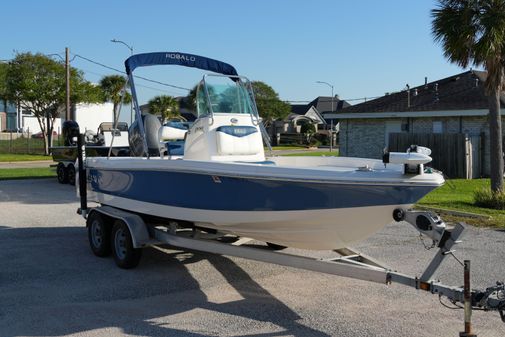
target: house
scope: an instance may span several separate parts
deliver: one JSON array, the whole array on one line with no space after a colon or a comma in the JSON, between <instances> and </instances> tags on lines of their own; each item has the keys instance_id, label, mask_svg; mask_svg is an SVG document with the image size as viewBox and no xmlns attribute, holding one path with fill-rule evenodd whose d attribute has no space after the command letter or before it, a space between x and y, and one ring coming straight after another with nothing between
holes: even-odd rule
<instances>
[{"instance_id":1,"label":"house","mask_svg":"<svg viewBox=\"0 0 505 337\"><path fill-rule=\"evenodd\" d=\"M22 108L10 103L6 104L0 100L0 131L18 131L24 133L35 134L41 131L37 118L30 109ZM112 122L113 116L113 103L107 103L95 104L80 103L72 105L75 118L80 127L81 131L91 130L96 131L101 122ZM64 118L56 118L54 122L54 131L60 134L62 125ZM66 115L63 106L59 112L60 116Z\"/></svg>"},{"instance_id":2,"label":"house","mask_svg":"<svg viewBox=\"0 0 505 337\"><path fill-rule=\"evenodd\" d=\"M17 108L15 104L2 100L0 100L0 132L7 131L16 131L18 123L17 122Z\"/></svg>"},{"instance_id":3,"label":"house","mask_svg":"<svg viewBox=\"0 0 505 337\"><path fill-rule=\"evenodd\" d=\"M325 117L326 114L341 110L344 107L350 106L347 102L340 100L337 96L333 98L324 96L319 96L307 104L291 104L291 112L285 120L275 122L275 132L278 136L278 143L291 142L288 140L297 140L302 138L302 125L309 123L315 125L318 133L325 137L329 137L330 131L330 126L333 125L333 129L338 131L337 123Z\"/></svg>"},{"instance_id":4,"label":"house","mask_svg":"<svg viewBox=\"0 0 505 337\"><path fill-rule=\"evenodd\" d=\"M470 70L453 76L428 83L425 77L425 84L411 88L407 86L403 91L388 94L376 99L342 109L340 112L325 116L338 119L340 124L340 153L345 156L358 157L381 158L384 148L391 147L390 140L396 140L403 135L409 139L421 139L422 135L430 135L432 141L431 145L440 147L433 155L435 167L435 156L445 156L448 161L450 148L444 139L454 138L458 136L466 142L466 148L461 156L466 158L466 178L489 175L489 124L487 119L488 111L488 99L485 94L484 84L487 74L481 71ZM502 95L502 117L505 112L504 97ZM456 161L457 154L451 160ZM402 148L397 150L406 151Z\"/></svg>"}]
</instances>

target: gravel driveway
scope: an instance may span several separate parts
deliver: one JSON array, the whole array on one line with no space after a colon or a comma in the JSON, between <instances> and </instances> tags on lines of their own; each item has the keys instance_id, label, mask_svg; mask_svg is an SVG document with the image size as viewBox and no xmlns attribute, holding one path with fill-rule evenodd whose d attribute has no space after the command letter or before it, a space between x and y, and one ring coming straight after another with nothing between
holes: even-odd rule
<instances>
[{"instance_id":1,"label":"gravel driveway","mask_svg":"<svg viewBox=\"0 0 505 337\"><path fill-rule=\"evenodd\" d=\"M90 251L83 219L75 214L78 204L74 189L68 185L59 185L54 178L40 180L0 181L0 336L261 336L457 336L463 327L463 311L442 308L436 296L398 285L375 284L236 258L169 249L146 249L139 267L133 270L120 270L110 258L97 258ZM391 224L371 238L354 247L407 274L420 274L434 252L424 250L415 231L405 224ZM505 232L469 227L463 243L457 247L457 257L472 259L472 278L474 287L485 287L505 278ZM474 331L480 336L505 337L505 327L497 313L473 312ZM444 283L462 285L462 269L454 259L447 259L438 276ZM319 256L325 253L310 253Z\"/></svg>"}]
</instances>

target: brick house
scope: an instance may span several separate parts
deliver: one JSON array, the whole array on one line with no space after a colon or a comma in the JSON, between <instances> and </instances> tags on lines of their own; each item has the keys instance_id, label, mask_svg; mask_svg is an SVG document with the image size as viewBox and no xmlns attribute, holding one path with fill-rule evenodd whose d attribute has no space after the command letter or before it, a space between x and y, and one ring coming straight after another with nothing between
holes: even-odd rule
<instances>
[{"instance_id":1,"label":"brick house","mask_svg":"<svg viewBox=\"0 0 505 337\"><path fill-rule=\"evenodd\" d=\"M341 112L330 115L340 120L340 152L342 156L380 158L384 148L389 146L390 134L401 133L424 134L462 134L469 139L472 147L471 153L478 153L479 161L474 154L475 166L472 177L489 175L489 126L487 118L488 112L488 99L485 94L484 85L487 73L480 71L471 70L446 78L428 83L426 79L424 85L411 88L407 87L404 91L388 94L376 99L345 108ZM505 113L505 95L502 95L502 123Z\"/></svg>"}]
</instances>

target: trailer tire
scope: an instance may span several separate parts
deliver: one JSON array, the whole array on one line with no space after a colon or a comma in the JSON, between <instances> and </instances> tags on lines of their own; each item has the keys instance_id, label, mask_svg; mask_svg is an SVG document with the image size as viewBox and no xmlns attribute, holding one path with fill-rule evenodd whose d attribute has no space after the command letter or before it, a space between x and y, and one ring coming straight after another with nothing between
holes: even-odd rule
<instances>
[{"instance_id":1,"label":"trailer tire","mask_svg":"<svg viewBox=\"0 0 505 337\"><path fill-rule=\"evenodd\" d=\"M279 245L274 243L268 242L266 242L268 247L271 249L275 251L280 250L282 250L288 247L281 245Z\"/></svg>"},{"instance_id":2,"label":"trailer tire","mask_svg":"<svg viewBox=\"0 0 505 337\"><path fill-rule=\"evenodd\" d=\"M67 184L68 182L68 172L64 164L60 162L57 166L56 170L57 176L57 181L61 184Z\"/></svg>"},{"instance_id":3,"label":"trailer tire","mask_svg":"<svg viewBox=\"0 0 505 337\"><path fill-rule=\"evenodd\" d=\"M142 250L137 248L134 248L130 231L127 225L121 220L116 220L112 229L111 238L111 243L113 256L116 263L118 267L125 269L130 269L135 268L139 264L141 256Z\"/></svg>"},{"instance_id":4,"label":"trailer tire","mask_svg":"<svg viewBox=\"0 0 505 337\"><path fill-rule=\"evenodd\" d=\"M87 221L88 237L91 249L95 255L101 257L105 257L110 255L111 251L110 243L111 227L105 220L104 216L99 213L100 212L93 211L88 217Z\"/></svg>"},{"instance_id":5,"label":"trailer tire","mask_svg":"<svg viewBox=\"0 0 505 337\"><path fill-rule=\"evenodd\" d=\"M73 164L69 164L67 168L68 183L75 186L76 180L76 172L75 167Z\"/></svg>"}]
</instances>

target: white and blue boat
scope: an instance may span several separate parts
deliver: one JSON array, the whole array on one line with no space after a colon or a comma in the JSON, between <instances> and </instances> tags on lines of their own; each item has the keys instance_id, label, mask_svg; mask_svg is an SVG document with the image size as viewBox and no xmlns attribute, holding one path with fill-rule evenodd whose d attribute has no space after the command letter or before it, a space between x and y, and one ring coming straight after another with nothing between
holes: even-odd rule
<instances>
[{"instance_id":1,"label":"white and blue boat","mask_svg":"<svg viewBox=\"0 0 505 337\"><path fill-rule=\"evenodd\" d=\"M86 158L88 200L136 213L142 216L181 222L193 226L255 239L284 246L320 250L341 248L371 235L393 220L394 216L410 208L425 195L445 182L442 175L434 170L423 168L431 159L426 151L412 149L406 153L387 153L382 160L339 157L287 157L265 156L261 121L258 114L250 82L244 77L238 75L234 67L226 63L200 56L176 52L164 52L133 55L125 61L134 100L136 120L130 128L130 150L134 157ZM170 130L170 126L164 128L153 115L141 115L135 90L133 72L138 67L166 64L193 67L213 72L204 76L198 86L196 101L198 118L188 130Z\"/></svg>"}]
</instances>

